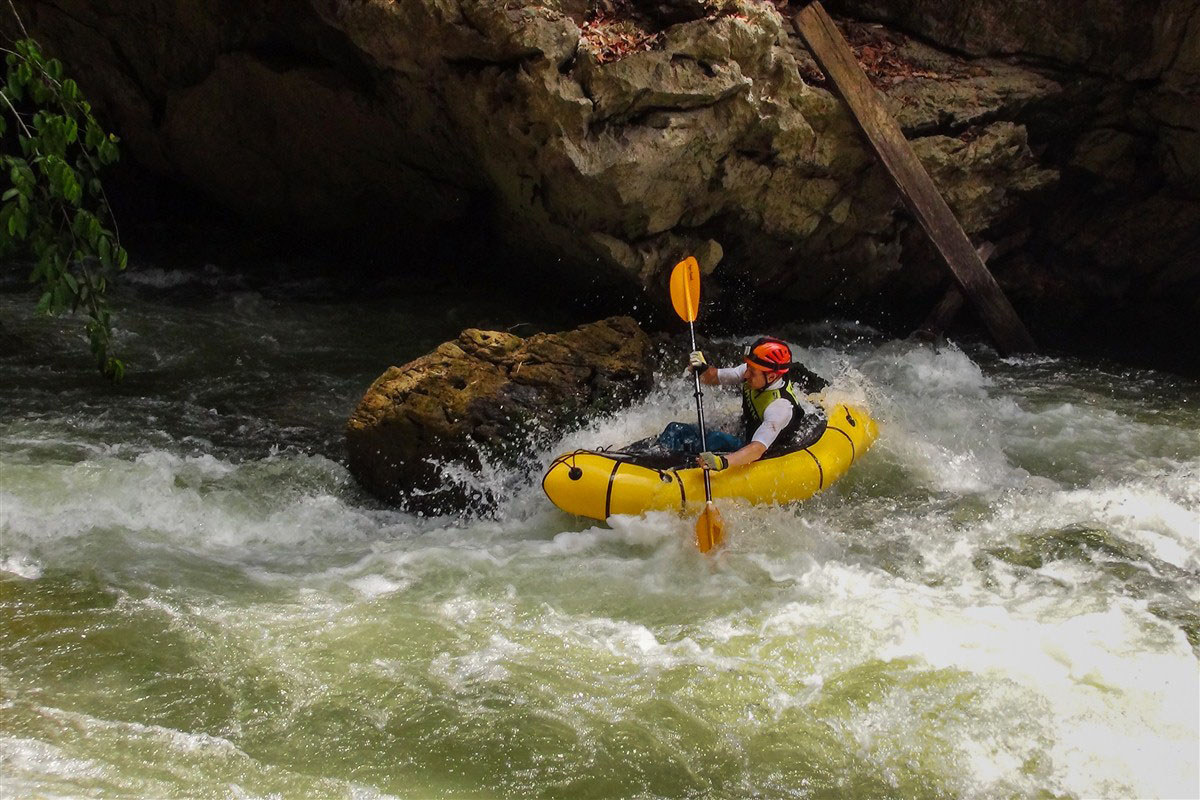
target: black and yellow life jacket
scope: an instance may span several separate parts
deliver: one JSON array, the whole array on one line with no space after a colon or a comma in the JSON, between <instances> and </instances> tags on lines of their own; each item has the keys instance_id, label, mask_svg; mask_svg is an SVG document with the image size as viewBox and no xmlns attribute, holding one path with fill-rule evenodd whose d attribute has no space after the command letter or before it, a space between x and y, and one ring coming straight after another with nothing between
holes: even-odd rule
<instances>
[{"instance_id":1,"label":"black and yellow life jacket","mask_svg":"<svg viewBox=\"0 0 1200 800\"><path fill-rule=\"evenodd\" d=\"M780 432L769 450L791 442L804 416L803 410L798 408L799 398L793 385L785 378L782 386L775 389L753 390L747 382L742 384L742 408L743 438L749 440L762 423L766 408L777 399L784 398L792 405L792 416L786 427Z\"/></svg>"},{"instance_id":2,"label":"black and yellow life jacket","mask_svg":"<svg viewBox=\"0 0 1200 800\"><path fill-rule=\"evenodd\" d=\"M778 435L766 453L773 453L789 449L795 444L796 436L803 426L808 428L805 411L800 405L801 393L816 393L830 384L798 362L792 362L780 388L773 389L753 390L748 383L742 383L742 410L743 438L748 441L762 423L766 408L778 398L786 399L792 406L792 416L790 422Z\"/></svg>"}]
</instances>

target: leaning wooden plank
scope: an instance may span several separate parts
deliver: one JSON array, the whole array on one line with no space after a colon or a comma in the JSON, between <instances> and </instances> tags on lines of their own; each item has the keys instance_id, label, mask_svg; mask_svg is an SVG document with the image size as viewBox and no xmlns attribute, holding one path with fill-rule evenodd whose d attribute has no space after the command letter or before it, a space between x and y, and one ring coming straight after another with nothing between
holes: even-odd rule
<instances>
[{"instance_id":1,"label":"leaning wooden plank","mask_svg":"<svg viewBox=\"0 0 1200 800\"><path fill-rule=\"evenodd\" d=\"M962 292L956 283L951 281L942 298L920 326L910 335L910 339L930 343L940 341L964 303ZM981 261L986 265L996 246L990 242L984 242L975 249Z\"/></svg>"},{"instance_id":2,"label":"leaning wooden plank","mask_svg":"<svg viewBox=\"0 0 1200 800\"><path fill-rule=\"evenodd\" d=\"M920 326L911 334L909 338L917 341L929 343L939 342L962 306L964 301L963 295L957 284L952 283L945 292L942 298Z\"/></svg>"},{"instance_id":3,"label":"leaning wooden plank","mask_svg":"<svg viewBox=\"0 0 1200 800\"><path fill-rule=\"evenodd\" d=\"M813 0L792 18L792 23L849 108L856 121L897 186L903 199L949 266L964 295L971 302L1001 351L1006 353L1034 350L1034 342L1000 287L984 264L895 121L883 105L845 40L819 1Z\"/></svg>"}]
</instances>

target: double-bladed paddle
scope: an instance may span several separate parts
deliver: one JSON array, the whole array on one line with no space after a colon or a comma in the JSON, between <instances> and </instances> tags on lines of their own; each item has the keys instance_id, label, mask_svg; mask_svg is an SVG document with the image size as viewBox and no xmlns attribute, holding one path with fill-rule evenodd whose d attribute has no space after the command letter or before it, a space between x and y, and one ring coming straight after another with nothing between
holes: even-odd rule
<instances>
[{"instance_id":1,"label":"double-bladed paddle","mask_svg":"<svg viewBox=\"0 0 1200 800\"><path fill-rule=\"evenodd\" d=\"M694 323L698 314L700 294L700 272L698 263L694 257L689 256L675 266L670 278L670 296L675 311L689 326L692 351L696 350ZM724 524L720 514L713 502L709 470L704 468L703 481L705 493L705 507L696 522L695 536L698 549L704 554L724 543ZM698 371L693 373L700 437L702 450L707 451L702 389Z\"/></svg>"}]
</instances>

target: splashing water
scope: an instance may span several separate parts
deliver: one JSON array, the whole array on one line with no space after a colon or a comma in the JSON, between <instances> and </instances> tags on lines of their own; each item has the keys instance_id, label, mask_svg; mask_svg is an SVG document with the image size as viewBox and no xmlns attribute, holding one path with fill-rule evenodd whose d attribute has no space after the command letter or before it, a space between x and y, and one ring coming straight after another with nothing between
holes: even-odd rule
<instances>
[{"instance_id":1,"label":"splashing water","mask_svg":"<svg viewBox=\"0 0 1200 800\"><path fill-rule=\"evenodd\" d=\"M267 296L222 284L217 301L172 295L187 276L153 273L124 308L119 339L144 373L113 394L99 389L83 366L42 351L0 357L6 415L0 421L0 785L5 796L302 797L1197 797L1200 622L1200 387L1169 376L1061 358L997 359L992 353L879 341L869 330L837 325L791 331L802 359L880 419L881 439L839 485L799 507L725 506L731 547L712 560L690 546L691 520L660 512L597 525L561 514L540 495L539 478L488 465L478 478L504 500L495 519L423 518L380 507L358 491L340 463L340 425L375 374L502 310L464 307L433 311ZM688 383L667 373L647 399L618 417L595 420L539 446L543 464L566 448L632 442L694 412ZM18 336L43 337L48 322L23 316L24 299L0 298ZM713 421L736 417L738 398L711 392L706 403Z\"/></svg>"}]
</instances>

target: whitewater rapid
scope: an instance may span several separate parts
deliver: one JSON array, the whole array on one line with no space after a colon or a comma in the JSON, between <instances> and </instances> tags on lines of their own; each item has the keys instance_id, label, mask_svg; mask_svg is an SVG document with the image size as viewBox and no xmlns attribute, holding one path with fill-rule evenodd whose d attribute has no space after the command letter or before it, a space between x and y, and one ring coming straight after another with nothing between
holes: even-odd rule
<instances>
[{"instance_id":1,"label":"whitewater rapid","mask_svg":"<svg viewBox=\"0 0 1200 800\"><path fill-rule=\"evenodd\" d=\"M726 506L729 549L709 560L690 545L691 521L666 512L594 523L564 515L544 500L535 475L486 464L481 479L505 498L494 518L421 517L381 507L358 490L340 462L340 424L397 342L364 353L356 327L402 326L409 351L442 337L451 322L261 295L233 286L234 302L179 307L155 293L132 302L123 340L151 375L119 397L100 399L83 368L17 356L0 359L7 413L0 423L0 772L5 796L340 797L1200 797L1200 611L1200 387L1170 375L1060 357L1001 359L986 349L892 343L863 327L841 323L789 330L801 358L881 421L880 441L840 484L799 507ZM654 391L629 411L532 444L544 464L568 448L634 441L694 412L688 383L665 366ZM710 419L734 418L738 398L713 394L707 404ZM205 353L170 352L165 342L204 337Z\"/></svg>"}]
</instances>

